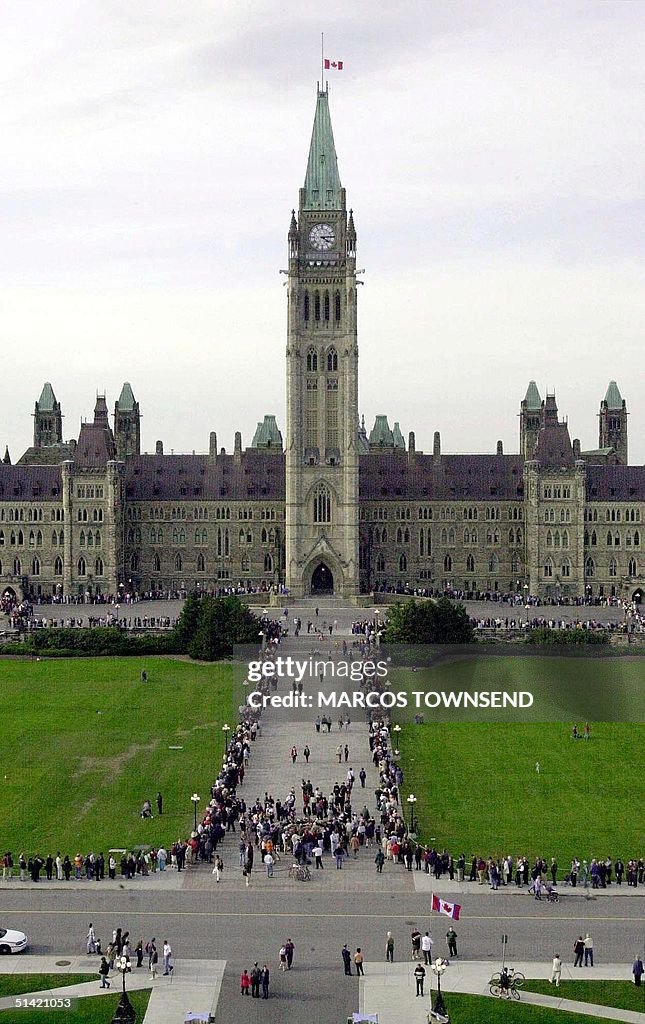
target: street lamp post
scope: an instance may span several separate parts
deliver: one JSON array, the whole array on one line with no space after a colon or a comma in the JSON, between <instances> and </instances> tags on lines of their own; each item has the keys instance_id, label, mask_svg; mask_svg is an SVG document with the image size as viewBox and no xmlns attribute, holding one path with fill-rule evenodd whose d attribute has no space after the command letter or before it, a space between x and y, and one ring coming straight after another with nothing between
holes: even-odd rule
<instances>
[{"instance_id":1,"label":"street lamp post","mask_svg":"<svg viewBox=\"0 0 645 1024\"><path fill-rule=\"evenodd\" d=\"M400 753L399 745L400 741L401 726L397 723L397 724L393 726L392 731L394 734L395 738L393 754L398 757Z\"/></svg>"},{"instance_id":2,"label":"street lamp post","mask_svg":"<svg viewBox=\"0 0 645 1024\"><path fill-rule=\"evenodd\" d=\"M447 961L440 957L435 959L431 966L431 970L435 973L437 980L437 993L432 1011L437 1015L446 1016L446 1009L441 990L441 978L447 966Z\"/></svg>"},{"instance_id":3,"label":"street lamp post","mask_svg":"<svg viewBox=\"0 0 645 1024\"><path fill-rule=\"evenodd\" d=\"M410 819L409 832L412 833L416 832L415 825L414 813L414 809L417 799L414 794L410 793L407 799L407 802L410 808Z\"/></svg>"},{"instance_id":4,"label":"street lamp post","mask_svg":"<svg viewBox=\"0 0 645 1024\"><path fill-rule=\"evenodd\" d=\"M222 730L224 738L224 755L226 755L228 746L228 734L232 728L226 723L222 726Z\"/></svg>"},{"instance_id":5,"label":"street lamp post","mask_svg":"<svg viewBox=\"0 0 645 1024\"><path fill-rule=\"evenodd\" d=\"M194 794L190 798L193 804L194 808L194 828L195 834L197 831L197 808L200 801L200 797L196 793L192 793Z\"/></svg>"},{"instance_id":6,"label":"street lamp post","mask_svg":"<svg viewBox=\"0 0 645 1024\"><path fill-rule=\"evenodd\" d=\"M126 989L126 975L131 969L131 961L125 954L117 958L116 963L117 969L122 973L122 993L116 1011L112 1020L112 1024L134 1024L136 1018L136 1014L127 994Z\"/></svg>"},{"instance_id":7,"label":"street lamp post","mask_svg":"<svg viewBox=\"0 0 645 1024\"><path fill-rule=\"evenodd\" d=\"M529 594L529 587L526 581L523 588L524 592L524 601L526 613L526 623L528 627L529 615L529 600L528 602Z\"/></svg>"}]
</instances>

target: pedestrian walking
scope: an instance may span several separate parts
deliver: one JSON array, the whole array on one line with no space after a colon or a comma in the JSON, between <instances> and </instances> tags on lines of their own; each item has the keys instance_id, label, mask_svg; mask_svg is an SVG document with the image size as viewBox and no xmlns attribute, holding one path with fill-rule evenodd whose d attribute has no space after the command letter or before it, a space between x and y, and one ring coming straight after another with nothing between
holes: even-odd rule
<instances>
[{"instance_id":1,"label":"pedestrian walking","mask_svg":"<svg viewBox=\"0 0 645 1024\"><path fill-rule=\"evenodd\" d=\"M342 744L339 744L336 749L336 753L338 761L338 763L341 763L343 754L343 749Z\"/></svg>"},{"instance_id":2,"label":"pedestrian walking","mask_svg":"<svg viewBox=\"0 0 645 1024\"><path fill-rule=\"evenodd\" d=\"M316 869L323 869L324 866L322 862L323 853L323 849L321 844L319 841L317 845L313 850L315 864Z\"/></svg>"},{"instance_id":3,"label":"pedestrian walking","mask_svg":"<svg viewBox=\"0 0 645 1024\"><path fill-rule=\"evenodd\" d=\"M421 963L417 963L414 970L414 974L416 985L416 996L419 997L424 995L425 968Z\"/></svg>"},{"instance_id":4,"label":"pedestrian walking","mask_svg":"<svg viewBox=\"0 0 645 1024\"><path fill-rule=\"evenodd\" d=\"M247 888L250 886L251 873L251 869L250 865L248 861L246 861L242 869L242 875L245 881L245 884Z\"/></svg>"},{"instance_id":5,"label":"pedestrian walking","mask_svg":"<svg viewBox=\"0 0 645 1024\"><path fill-rule=\"evenodd\" d=\"M100 985L101 989L107 988L109 989L111 984L108 978L110 968L107 960L105 956L103 956L98 970L100 977Z\"/></svg>"},{"instance_id":6,"label":"pedestrian walking","mask_svg":"<svg viewBox=\"0 0 645 1024\"><path fill-rule=\"evenodd\" d=\"M351 962L351 953L346 943L342 949L341 953L343 961L344 967L344 973L347 977L352 975Z\"/></svg>"},{"instance_id":7,"label":"pedestrian walking","mask_svg":"<svg viewBox=\"0 0 645 1024\"><path fill-rule=\"evenodd\" d=\"M264 857L264 862L266 869L267 877L269 878L273 877L274 869L274 859L271 853L267 852Z\"/></svg>"},{"instance_id":8,"label":"pedestrian walking","mask_svg":"<svg viewBox=\"0 0 645 1024\"><path fill-rule=\"evenodd\" d=\"M386 962L394 963L394 952L395 944L394 939L391 932L389 930L386 934Z\"/></svg>"},{"instance_id":9,"label":"pedestrian walking","mask_svg":"<svg viewBox=\"0 0 645 1024\"><path fill-rule=\"evenodd\" d=\"M287 970L291 970L293 962L294 956L295 946L290 937L285 944L286 957L287 963Z\"/></svg>"},{"instance_id":10,"label":"pedestrian walking","mask_svg":"<svg viewBox=\"0 0 645 1024\"><path fill-rule=\"evenodd\" d=\"M303 752L307 765L308 764L311 753L310 749L308 745L305 745Z\"/></svg>"},{"instance_id":11,"label":"pedestrian walking","mask_svg":"<svg viewBox=\"0 0 645 1024\"><path fill-rule=\"evenodd\" d=\"M411 959L416 960L420 958L421 938L421 934L416 927L414 928L411 934Z\"/></svg>"},{"instance_id":12,"label":"pedestrian walking","mask_svg":"<svg viewBox=\"0 0 645 1024\"><path fill-rule=\"evenodd\" d=\"M375 861L377 873L382 873L385 860L385 855L380 847L377 851L375 858Z\"/></svg>"},{"instance_id":13,"label":"pedestrian walking","mask_svg":"<svg viewBox=\"0 0 645 1024\"><path fill-rule=\"evenodd\" d=\"M644 971L644 966L641 957L637 953L632 966L632 970L635 986L641 986L642 982L642 978Z\"/></svg>"},{"instance_id":14,"label":"pedestrian walking","mask_svg":"<svg viewBox=\"0 0 645 1024\"><path fill-rule=\"evenodd\" d=\"M363 965L364 958L360 947L357 947L356 951L354 955L354 962L356 969L357 976L364 976L364 972Z\"/></svg>"},{"instance_id":15,"label":"pedestrian walking","mask_svg":"<svg viewBox=\"0 0 645 1024\"><path fill-rule=\"evenodd\" d=\"M448 930L446 934L446 940L448 947L449 955L456 957L458 956L457 947L457 934L452 926Z\"/></svg>"},{"instance_id":16,"label":"pedestrian walking","mask_svg":"<svg viewBox=\"0 0 645 1024\"><path fill-rule=\"evenodd\" d=\"M171 963L172 951L171 946L168 940L164 938L163 947L163 963L164 969L163 973L165 977L173 972L174 968Z\"/></svg>"},{"instance_id":17,"label":"pedestrian walking","mask_svg":"<svg viewBox=\"0 0 645 1024\"><path fill-rule=\"evenodd\" d=\"M220 882L223 869L223 862L221 857L218 854L215 858L214 867L212 873L215 877L216 883Z\"/></svg>"},{"instance_id":18,"label":"pedestrian walking","mask_svg":"<svg viewBox=\"0 0 645 1024\"><path fill-rule=\"evenodd\" d=\"M292 760L292 763L295 764L297 760L298 752L296 746L294 745L291 749L290 755Z\"/></svg>"},{"instance_id":19,"label":"pedestrian walking","mask_svg":"<svg viewBox=\"0 0 645 1024\"><path fill-rule=\"evenodd\" d=\"M585 947L585 943L581 935L575 940L573 949L574 951L574 967L582 967Z\"/></svg>"},{"instance_id":20,"label":"pedestrian walking","mask_svg":"<svg viewBox=\"0 0 645 1024\"><path fill-rule=\"evenodd\" d=\"M345 851L341 844L336 849L335 854L336 862L336 866L337 870L342 870L343 860L345 856Z\"/></svg>"},{"instance_id":21,"label":"pedestrian walking","mask_svg":"<svg viewBox=\"0 0 645 1024\"><path fill-rule=\"evenodd\" d=\"M283 944L280 949L279 954L279 968L282 972L287 970L287 957L285 945Z\"/></svg>"},{"instance_id":22,"label":"pedestrian walking","mask_svg":"<svg viewBox=\"0 0 645 1024\"><path fill-rule=\"evenodd\" d=\"M144 949L143 945L143 941L141 938L135 946L135 952L137 960L136 965L137 968L141 968L143 964Z\"/></svg>"},{"instance_id":23,"label":"pedestrian walking","mask_svg":"<svg viewBox=\"0 0 645 1024\"><path fill-rule=\"evenodd\" d=\"M593 940L589 933L587 932L584 939L584 966L594 966L593 949Z\"/></svg>"},{"instance_id":24,"label":"pedestrian walking","mask_svg":"<svg viewBox=\"0 0 645 1024\"><path fill-rule=\"evenodd\" d=\"M344 760L346 764L348 762L349 754L349 748L347 744L345 744L343 749L344 755Z\"/></svg>"},{"instance_id":25,"label":"pedestrian walking","mask_svg":"<svg viewBox=\"0 0 645 1024\"><path fill-rule=\"evenodd\" d=\"M559 953L556 953L552 962L552 972L549 981L558 988L560 985L562 966L562 962Z\"/></svg>"},{"instance_id":26,"label":"pedestrian walking","mask_svg":"<svg viewBox=\"0 0 645 1024\"><path fill-rule=\"evenodd\" d=\"M427 965L431 965L431 952L433 943L433 939L428 931L421 938L421 950L424 955L424 963Z\"/></svg>"},{"instance_id":27,"label":"pedestrian walking","mask_svg":"<svg viewBox=\"0 0 645 1024\"><path fill-rule=\"evenodd\" d=\"M86 940L87 952L88 955L93 955L96 951L96 938L94 929L92 923L90 922Z\"/></svg>"},{"instance_id":28,"label":"pedestrian walking","mask_svg":"<svg viewBox=\"0 0 645 1024\"><path fill-rule=\"evenodd\" d=\"M362 768L359 773L359 778L361 783L361 787L365 789L367 775L365 770L366 769Z\"/></svg>"},{"instance_id":29,"label":"pedestrian walking","mask_svg":"<svg viewBox=\"0 0 645 1024\"><path fill-rule=\"evenodd\" d=\"M156 803L158 815L162 815L163 799L162 795L159 790L156 795Z\"/></svg>"}]
</instances>

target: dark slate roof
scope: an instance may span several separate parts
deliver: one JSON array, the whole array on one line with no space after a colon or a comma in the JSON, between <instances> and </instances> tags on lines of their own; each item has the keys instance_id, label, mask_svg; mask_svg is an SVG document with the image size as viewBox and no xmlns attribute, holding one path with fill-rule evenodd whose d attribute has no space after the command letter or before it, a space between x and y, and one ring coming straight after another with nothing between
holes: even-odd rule
<instances>
[{"instance_id":1,"label":"dark slate roof","mask_svg":"<svg viewBox=\"0 0 645 1024\"><path fill-rule=\"evenodd\" d=\"M104 466L108 462L116 457L116 449L114 440L111 430L107 427L94 423L82 423L77 446L74 457L75 467L84 468L95 468Z\"/></svg>"},{"instance_id":2,"label":"dark slate roof","mask_svg":"<svg viewBox=\"0 0 645 1024\"><path fill-rule=\"evenodd\" d=\"M285 501L285 480L284 457L270 451L247 449L237 461L232 454L220 454L214 458L204 454L192 455L142 455L129 457L126 462L126 500L161 500L281 501Z\"/></svg>"},{"instance_id":3,"label":"dark slate roof","mask_svg":"<svg viewBox=\"0 0 645 1024\"><path fill-rule=\"evenodd\" d=\"M518 455L442 455L436 461L433 456L418 454L411 459L403 452L375 452L359 457L359 495L361 500L379 501L384 500L520 500L523 494L523 458Z\"/></svg>"},{"instance_id":4,"label":"dark slate roof","mask_svg":"<svg viewBox=\"0 0 645 1024\"><path fill-rule=\"evenodd\" d=\"M532 458L539 461L543 466L555 468L566 467L573 467L575 460L567 423L555 422L548 423L540 429Z\"/></svg>"},{"instance_id":5,"label":"dark slate roof","mask_svg":"<svg viewBox=\"0 0 645 1024\"><path fill-rule=\"evenodd\" d=\"M53 445L43 446L32 446L22 455L18 461L18 465L58 465L64 461L69 460L74 458L75 445L74 442L61 442Z\"/></svg>"},{"instance_id":6,"label":"dark slate roof","mask_svg":"<svg viewBox=\"0 0 645 1024\"><path fill-rule=\"evenodd\" d=\"M0 464L0 500L7 500L58 499L61 493L61 470L60 466L10 465Z\"/></svg>"},{"instance_id":7,"label":"dark slate roof","mask_svg":"<svg viewBox=\"0 0 645 1024\"><path fill-rule=\"evenodd\" d=\"M645 497L645 466L634 466L604 465L604 466L587 466L586 498L591 501L643 501Z\"/></svg>"}]
</instances>

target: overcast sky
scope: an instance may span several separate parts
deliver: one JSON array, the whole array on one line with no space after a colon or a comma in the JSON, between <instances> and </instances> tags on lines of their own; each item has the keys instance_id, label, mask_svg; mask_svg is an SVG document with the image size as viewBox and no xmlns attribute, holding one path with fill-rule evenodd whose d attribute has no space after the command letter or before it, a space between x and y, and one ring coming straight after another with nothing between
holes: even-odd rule
<instances>
[{"instance_id":1,"label":"overcast sky","mask_svg":"<svg viewBox=\"0 0 645 1024\"><path fill-rule=\"evenodd\" d=\"M148 0L24 0L3 6L0 27L0 342L0 445L8 443L14 462L31 442L33 404L48 379L63 407L65 438L77 437L81 417L91 418L97 391L106 393L110 410L128 379L142 410L142 449L207 450L209 430L230 450L236 428L248 445L258 419L272 411L284 432L286 313L284 281L290 213L304 179L320 69L320 32L325 31L325 56L344 61L344 71L330 74L330 103L342 182L355 215L364 286L359 293L360 408L370 426L378 412L416 432L417 449L431 450L433 431L441 430L443 452L493 451L498 438L508 453L518 451L518 409L530 378L556 394L559 410L584 448L598 445L598 406L610 379L616 379L630 411L630 462L645 463L645 375L643 370L644 4L639 2L369 2L306 4Z\"/></svg>"}]
</instances>

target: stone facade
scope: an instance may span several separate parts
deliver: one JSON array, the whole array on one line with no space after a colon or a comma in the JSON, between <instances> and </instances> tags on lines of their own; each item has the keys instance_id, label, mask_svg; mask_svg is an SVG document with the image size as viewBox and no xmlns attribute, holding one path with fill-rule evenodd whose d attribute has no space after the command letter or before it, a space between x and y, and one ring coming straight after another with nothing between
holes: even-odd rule
<instances>
[{"instance_id":1,"label":"stone facade","mask_svg":"<svg viewBox=\"0 0 645 1024\"><path fill-rule=\"evenodd\" d=\"M48 383L35 406L33 446L12 466L8 451L0 467L0 593L49 597L110 596L119 601L125 594L286 585L294 596L332 591L348 597L385 588L502 592L547 597L619 596L641 600L645 576L642 532L645 515L645 467L627 466L627 406L613 380L600 406L598 448L585 451L559 418L554 395L542 399L533 380L520 404L519 453L480 455L442 454L440 434L435 433L432 454L417 452L414 432L405 443L399 424L379 415L369 436L358 415L358 384L356 230L339 177L326 92L318 95L305 182L288 231L287 392L285 442L273 414L263 417L248 448L236 433L233 453L218 449L216 433L210 435L207 454L166 455L159 440L154 454L141 454L139 405L126 382L115 405L113 429L104 395L97 398L92 422L82 423L78 440L63 442L61 406Z\"/></svg>"}]
</instances>

